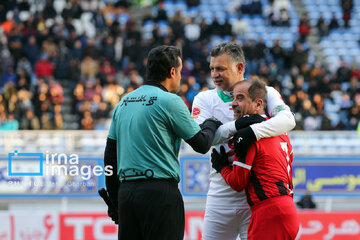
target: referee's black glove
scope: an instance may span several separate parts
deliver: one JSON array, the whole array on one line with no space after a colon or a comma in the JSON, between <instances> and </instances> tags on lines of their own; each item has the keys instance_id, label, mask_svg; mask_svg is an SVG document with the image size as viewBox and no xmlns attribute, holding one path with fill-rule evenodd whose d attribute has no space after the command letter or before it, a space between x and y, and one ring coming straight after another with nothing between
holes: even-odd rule
<instances>
[{"instance_id":1,"label":"referee's black glove","mask_svg":"<svg viewBox=\"0 0 360 240\"><path fill-rule=\"evenodd\" d=\"M263 117L258 114L247 114L239 118L235 121L235 124L236 130L240 130L241 129L249 126L253 124L261 122L265 120Z\"/></svg>"},{"instance_id":2,"label":"referee's black glove","mask_svg":"<svg viewBox=\"0 0 360 240\"><path fill-rule=\"evenodd\" d=\"M118 210L112 207L108 207L108 212L107 210L108 215L112 220L112 222L113 220L115 224L118 224Z\"/></svg>"},{"instance_id":3,"label":"referee's black glove","mask_svg":"<svg viewBox=\"0 0 360 240\"><path fill-rule=\"evenodd\" d=\"M209 128L215 131L218 128L222 125L222 122L217 119L213 117L211 118L209 118L204 121L204 122L199 125L201 129L208 128Z\"/></svg>"},{"instance_id":4,"label":"referee's black glove","mask_svg":"<svg viewBox=\"0 0 360 240\"><path fill-rule=\"evenodd\" d=\"M212 167L218 172L220 173L222 169L226 166L229 166L229 162L228 159L224 146L221 146L220 149L220 153L217 152L215 148L213 150L211 156Z\"/></svg>"},{"instance_id":5,"label":"referee's black glove","mask_svg":"<svg viewBox=\"0 0 360 240\"><path fill-rule=\"evenodd\" d=\"M108 212L107 210L108 215L112 220L116 224L118 224L118 202L117 195L115 194L110 194L110 193L108 190L107 193L109 197L110 201L113 204L108 205Z\"/></svg>"}]
</instances>

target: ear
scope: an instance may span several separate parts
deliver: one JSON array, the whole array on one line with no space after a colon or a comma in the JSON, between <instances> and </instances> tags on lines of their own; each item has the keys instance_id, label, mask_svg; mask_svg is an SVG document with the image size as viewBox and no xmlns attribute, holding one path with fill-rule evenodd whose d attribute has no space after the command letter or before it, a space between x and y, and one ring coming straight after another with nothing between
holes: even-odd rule
<instances>
[{"instance_id":1,"label":"ear","mask_svg":"<svg viewBox=\"0 0 360 240\"><path fill-rule=\"evenodd\" d=\"M258 112L260 112L263 108L263 100L261 99L256 99L255 103L255 107Z\"/></svg>"},{"instance_id":2,"label":"ear","mask_svg":"<svg viewBox=\"0 0 360 240\"><path fill-rule=\"evenodd\" d=\"M240 62L236 65L237 71L240 73L238 74L243 74L244 72L243 73L244 68L244 64L241 62Z\"/></svg>"},{"instance_id":3,"label":"ear","mask_svg":"<svg viewBox=\"0 0 360 240\"><path fill-rule=\"evenodd\" d=\"M176 70L173 66L170 70L170 77L174 77L176 74Z\"/></svg>"}]
</instances>

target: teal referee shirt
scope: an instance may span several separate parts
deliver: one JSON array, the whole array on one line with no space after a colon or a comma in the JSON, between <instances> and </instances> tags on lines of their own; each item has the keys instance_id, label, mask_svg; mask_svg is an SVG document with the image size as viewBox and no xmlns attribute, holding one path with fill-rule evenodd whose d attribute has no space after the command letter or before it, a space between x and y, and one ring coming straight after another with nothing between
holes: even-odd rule
<instances>
[{"instance_id":1,"label":"teal referee shirt","mask_svg":"<svg viewBox=\"0 0 360 240\"><path fill-rule=\"evenodd\" d=\"M182 139L188 140L201 130L199 126L191 117L188 109L182 99L175 94L168 92L160 83L150 82L143 86L126 95L115 108L112 115L112 121L108 137L109 138L117 141L117 173L121 181L139 179L145 178L174 179L179 182L180 178L180 169L178 159L179 150Z\"/></svg>"}]
</instances>

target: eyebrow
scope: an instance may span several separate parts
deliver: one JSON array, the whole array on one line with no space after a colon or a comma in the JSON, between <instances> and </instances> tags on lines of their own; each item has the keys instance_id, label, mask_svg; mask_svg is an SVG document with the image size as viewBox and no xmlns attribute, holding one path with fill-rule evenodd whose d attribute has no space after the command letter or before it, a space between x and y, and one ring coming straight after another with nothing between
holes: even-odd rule
<instances>
[{"instance_id":1,"label":"eyebrow","mask_svg":"<svg viewBox=\"0 0 360 240\"><path fill-rule=\"evenodd\" d=\"M235 95L235 98L241 97L245 97L246 96L242 93L239 93Z\"/></svg>"}]
</instances>

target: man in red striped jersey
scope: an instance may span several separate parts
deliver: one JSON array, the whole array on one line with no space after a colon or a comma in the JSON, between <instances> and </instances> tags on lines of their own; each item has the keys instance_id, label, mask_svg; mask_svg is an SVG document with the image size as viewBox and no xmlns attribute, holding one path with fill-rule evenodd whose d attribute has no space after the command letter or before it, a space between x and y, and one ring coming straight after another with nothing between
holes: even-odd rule
<instances>
[{"instance_id":1,"label":"man in red striped jersey","mask_svg":"<svg viewBox=\"0 0 360 240\"><path fill-rule=\"evenodd\" d=\"M264 138L256 142L249 148L248 152L240 156L236 155L231 168L224 147L220 147L220 154L214 148L211 158L213 168L220 172L227 184L233 189L237 191L241 191L245 189L247 197L247 201L252 211L252 214L248 231L248 240L255 239L265 239L269 240L286 239L295 239L299 229L299 223L298 214L293 200L292 167L293 158L292 147L287 133L274 137ZM232 105L235 119L242 117L249 117L249 114L257 114L259 122L264 121L266 117L264 109L267 101L265 84L257 80L245 80L237 83L234 87L234 98ZM242 142L243 138L234 136L234 141Z\"/></svg>"}]
</instances>

